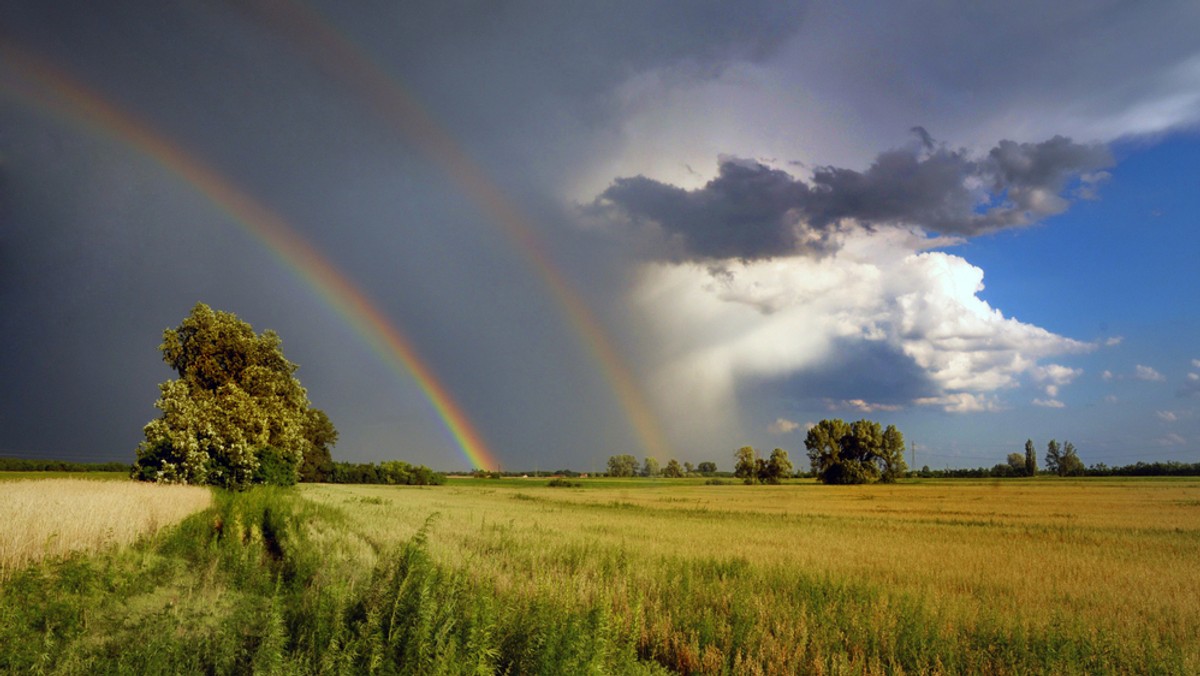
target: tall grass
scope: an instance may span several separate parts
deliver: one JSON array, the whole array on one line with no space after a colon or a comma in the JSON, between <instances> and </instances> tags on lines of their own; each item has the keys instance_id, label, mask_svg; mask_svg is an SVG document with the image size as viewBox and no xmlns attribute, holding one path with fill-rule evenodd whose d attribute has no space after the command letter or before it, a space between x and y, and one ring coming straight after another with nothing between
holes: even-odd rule
<instances>
[{"instance_id":1,"label":"tall grass","mask_svg":"<svg viewBox=\"0 0 1200 676\"><path fill-rule=\"evenodd\" d=\"M171 536L103 556L77 557L58 564L21 571L0 590L0 672L119 673L343 673L348 674L659 673L658 665L640 661L632 643L621 639L601 615L560 607L543 598L496 598L490 587L459 569L436 564L426 551L438 519L428 515L410 538L396 544L368 542L354 535L342 511L300 499L293 490L259 489L244 493L219 493L214 508L185 520Z\"/></svg>"},{"instance_id":2,"label":"tall grass","mask_svg":"<svg viewBox=\"0 0 1200 676\"><path fill-rule=\"evenodd\" d=\"M5 483L0 493L0 581L13 571L45 558L57 559L75 552L96 552L111 546L129 543L178 522L188 515L207 507L211 500L210 490L198 487L155 485L129 481L117 482L76 479L41 479Z\"/></svg>"},{"instance_id":3,"label":"tall grass","mask_svg":"<svg viewBox=\"0 0 1200 676\"><path fill-rule=\"evenodd\" d=\"M805 484L775 487L628 484L564 489L541 485L499 486L482 483L454 488L312 486L216 494L215 504L166 534L126 548L21 570L0 588L0 672L510 674L539 673L1195 673L1200 667L1196 559L1200 552L1199 483L916 484L842 489Z\"/></svg>"},{"instance_id":4,"label":"tall grass","mask_svg":"<svg viewBox=\"0 0 1200 676\"><path fill-rule=\"evenodd\" d=\"M544 598L573 612L605 612L607 623L633 642L638 655L684 673L982 671L994 673L1130 671L1193 672L1200 668L1200 598L1191 591L1200 586L1200 482L984 482L838 488L804 484L775 487L655 485L650 482L567 490L479 483L438 491L390 491L369 488L305 487L305 496L327 504L345 504L353 527L379 541L410 537L422 514L435 509L443 515L428 546L434 559L486 583L502 598Z\"/></svg>"}]
</instances>

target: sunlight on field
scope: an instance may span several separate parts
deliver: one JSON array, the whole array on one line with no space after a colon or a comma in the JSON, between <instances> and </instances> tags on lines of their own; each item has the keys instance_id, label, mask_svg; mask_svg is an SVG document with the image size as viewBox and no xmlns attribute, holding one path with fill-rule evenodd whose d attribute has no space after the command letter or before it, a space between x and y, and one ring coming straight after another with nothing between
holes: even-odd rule
<instances>
[{"instance_id":1,"label":"sunlight on field","mask_svg":"<svg viewBox=\"0 0 1200 676\"><path fill-rule=\"evenodd\" d=\"M0 528L0 579L17 569L46 558L58 558L74 552L95 552L114 545L126 544L178 522L190 514L210 506L212 497L210 489L191 486L168 486L129 481L122 482L56 478L10 482L0 487L0 515L5 516Z\"/></svg>"},{"instance_id":2,"label":"sunlight on field","mask_svg":"<svg viewBox=\"0 0 1200 676\"><path fill-rule=\"evenodd\" d=\"M806 601L794 591L816 581L827 589L864 590L860 606L864 631L887 634L887 627L918 619L944 628L951 641L986 635L1017 645L1052 635L1087 641L1133 663L1173 651L1190 667L1200 667L1200 595L1200 482L1175 480L1070 480L913 482L894 486L830 487L807 483L778 486L710 486L693 483L628 482L563 489L546 487L544 481L490 483L482 479L434 489L379 487L304 486L305 497L346 509L357 532L379 544L409 539L431 513L439 514L430 533L430 552L443 563L467 569L503 593L554 595L567 605L601 597L641 609L640 629L650 651L673 651L700 665L705 655L686 655L689 645L700 645L711 613L746 614L758 634L738 640L736 627L710 641L735 646L763 664L788 664L790 646L802 644L820 618L805 616ZM906 607L920 607L920 617L904 618Z\"/></svg>"}]
</instances>

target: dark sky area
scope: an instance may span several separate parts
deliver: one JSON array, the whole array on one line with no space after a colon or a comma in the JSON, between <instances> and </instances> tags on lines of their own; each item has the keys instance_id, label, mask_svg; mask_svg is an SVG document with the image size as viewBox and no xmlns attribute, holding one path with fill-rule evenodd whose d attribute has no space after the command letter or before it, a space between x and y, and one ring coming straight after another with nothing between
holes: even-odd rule
<instances>
[{"instance_id":1,"label":"dark sky area","mask_svg":"<svg viewBox=\"0 0 1200 676\"><path fill-rule=\"evenodd\" d=\"M900 425L932 466L994 464L1032 438L1070 437L1086 463L1199 458L1200 332L1196 314L1200 152L1200 10L1193 3L1017 3L993 10L930 3L718 2L495 3L489 2L7 2L0 3L0 438L0 455L130 462L167 370L156 351L162 334L200 301L277 332L314 404L327 411L342 435L334 457L358 461L400 458L450 470L475 464L436 409L452 399L502 467L599 469L616 452L731 464L733 448L748 443L803 453L804 427L823 417L870 417ZM390 331L408 341L408 362L380 337Z\"/></svg>"}]
</instances>

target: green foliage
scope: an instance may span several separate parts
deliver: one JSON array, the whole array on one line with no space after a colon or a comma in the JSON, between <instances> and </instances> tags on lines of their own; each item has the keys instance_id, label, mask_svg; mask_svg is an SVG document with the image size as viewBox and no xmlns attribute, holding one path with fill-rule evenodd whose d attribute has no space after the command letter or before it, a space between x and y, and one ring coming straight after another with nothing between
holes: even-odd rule
<instances>
[{"instance_id":1,"label":"green foliage","mask_svg":"<svg viewBox=\"0 0 1200 676\"><path fill-rule=\"evenodd\" d=\"M338 434L327 415L321 409L309 408L306 424L306 436L310 445L306 452L299 468L299 481L318 483L331 481L334 469L330 447L336 443Z\"/></svg>"},{"instance_id":2,"label":"green foliage","mask_svg":"<svg viewBox=\"0 0 1200 676\"><path fill-rule=\"evenodd\" d=\"M295 484L298 478L295 468L288 457L278 449L269 446L258 449L256 453L258 464L254 471L252 483L279 486L290 486Z\"/></svg>"},{"instance_id":3,"label":"green foliage","mask_svg":"<svg viewBox=\"0 0 1200 676\"><path fill-rule=\"evenodd\" d=\"M249 324L230 313L215 311L199 302L177 328L166 330L160 347L164 360L179 376L160 385L161 396L155 405L162 414L144 427L145 440L137 449L138 458L133 473L136 478L172 483L210 484L239 490L264 481L285 485L294 484L305 455L326 453L338 435L323 412L311 408L304 389L293 375L297 367L283 356L280 338L270 330L257 335ZM265 449L270 449L267 468L260 468ZM313 458L319 467L323 459Z\"/></svg>"},{"instance_id":4,"label":"green foliage","mask_svg":"<svg viewBox=\"0 0 1200 676\"><path fill-rule=\"evenodd\" d=\"M668 462L662 473L663 476L669 478L680 478L684 476L684 472L683 468L678 461L672 458Z\"/></svg>"},{"instance_id":5,"label":"green foliage","mask_svg":"<svg viewBox=\"0 0 1200 676\"><path fill-rule=\"evenodd\" d=\"M339 551L347 543L343 513L302 500L291 491L257 488L251 491L218 493L215 507L185 521L174 533L121 554L69 561L23 572L0 587L0 673L288 673L480 674L503 673L661 673L660 668L640 660L634 645L601 604L567 609L556 598L538 595L501 597L468 571L439 564L426 552L437 522L432 514L414 537L397 548L379 551L365 569Z\"/></svg>"},{"instance_id":6,"label":"green foliage","mask_svg":"<svg viewBox=\"0 0 1200 676\"><path fill-rule=\"evenodd\" d=\"M556 477L551 479L547 484L548 487L566 487L570 488L579 487L583 487L583 482L575 481L560 477Z\"/></svg>"},{"instance_id":7,"label":"green foliage","mask_svg":"<svg viewBox=\"0 0 1200 676\"><path fill-rule=\"evenodd\" d=\"M849 424L839 419L821 421L808 431L805 443L813 473L821 482L829 484L860 484L878 481L893 482L908 470L903 457L905 446L902 434L892 424L883 430L879 423L865 419Z\"/></svg>"},{"instance_id":8,"label":"green foliage","mask_svg":"<svg viewBox=\"0 0 1200 676\"><path fill-rule=\"evenodd\" d=\"M1031 477L1037 476L1037 460L1035 447L1032 439L1027 439L1025 446L1025 475Z\"/></svg>"},{"instance_id":9,"label":"green foliage","mask_svg":"<svg viewBox=\"0 0 1200 676\"><path fill-rule=\"evenodd\" d=\"M1074 444L1067 440L1061 448L1053 438L1048 444L1045 459L1047 470L1059 476L1082 476L1085 472L1084 465L1078 456Z\"/></svg>"},{"instance_id":10,"label":"green foliage","mask_svg":"<svg viewBox=\"0 0 1200 676\"><path fill-rule=\"evenodd\" d=\"M328 483L349 484L427 485L443 485L446 480L445 475L434 471L424 465L414 465L401 461L384 461L377 465L373 463L359 463L337 462L333 463L333 469L327 480ZM485 473L486 477L499 478L499 473Z\"/></svg>"},{"instance_id":11,"label":"green foliage","mask_svg":"<svg viewBox=\"0 0 1200 676\"><path fill-rule=\"evenodd\" d=\"M660 468L658 460L652 457L645 457L641 475L645 477L656 477L660 475Z\"/></svg>"},{"instance_id":12,"label":"green foliage","mask_svg":"<svg viewBox=\"0 0 1200 676\"><path fill-rule=\"evenodd\" d=\"M362 539L347 512L305 500L295 491L261 487L245 492L217 491L214 507L185 521L175 530L131 549L27 569L0 585L0 673L574 674L579 673L1195 673L1196 657L1187 622L1166 628L1127 626L1130 636L1078 619L1070 607L1043 625L1012 619L983 601L967 621L939 607L926 595L896 591L894 582L759 561L739 551L696 551L638 557L637 542L606 544L587 536L572 544L555 538L523 539L506 516L470 528L471 555L455 562L453 540L440 542L442 517L432 513L409 539L394 544ZM652 508L645 524L699 526L693 511L670 518ZM375 519L381 500L362 499L370 517ZM940 525L961 536L963 524Z\"/></svg>"},{"instance_id":13,"label":"green foliage","mask_svg":"<svg viewBox=\"0 0 1200 676\"><path fill-rule=\"evenodd\" d=\"M1048 471L1056 474L1060 474L1059 470L1059 466L1062 456L1059 444L1055 439L1051 439L1048 443L1045 459L1045 463Z\"/></svg>"},{"instance_id":14,"label":"green foliage","mask_svg":"<svg viewBox=\"0 0 1200 676\"><path fill-rule=\"evenodd\" d=\"M769 459L759 458L757 450L749 446L745 446L735 451L735 476L747 484L765 483L770 484L779 484L785 478L791 475L793 470L790 460L786 451L778 448L774 449Z\"/></svg>"},{"instance_id":15,"label":"green foliage","mask_svg":"<svg viewBox=\"0 0 1200 676\"><path fill-rule=\"evenodd\" d=\"M608 459L607 468L607 474L611 477L633 477L637 472L638 464L637 459L632 455L626 454L612 456Z\"/></svg>"},{"instance_id":16,"label":"green foliage","mask_svg":"<svg viewBox=\"0 0 1200 676\"><path fill-rule=\"evenodd\" d=\"M1025 474L1026 470L1026 456L1020 453L1009 453L1006 459L1006 463L1013 476L1021 476Z\"/></svg>"},{"instance_id":17,"label":"green foliage","mask_svg":"<svg viewBox=\"0 0 1200 676\"><path fill-rule=\"evenodd\" d=\"M716 473L718 470L715 462L707 461L702 461L697 466L697 471L703 475L710 475Z\"/></svg>"}]
</instances>

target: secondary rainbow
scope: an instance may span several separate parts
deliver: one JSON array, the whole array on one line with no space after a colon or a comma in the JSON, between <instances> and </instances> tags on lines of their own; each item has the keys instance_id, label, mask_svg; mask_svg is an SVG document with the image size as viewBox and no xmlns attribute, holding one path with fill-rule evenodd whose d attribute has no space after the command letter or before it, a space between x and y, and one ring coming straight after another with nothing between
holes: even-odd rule
<instances>
[{"instance_id":1,"label":"secondary rainbow","mask_svg":"<svg viewBox=\"0 0 1200 676\"><path fill-rule=\"evenodd\" d=\"M629 421L638 440L649 455L665 459L673 455L659 423L629 368L588 306L553 260L521 211L413 95L336 28L313 10L294 2L280 2L260 10L268 14L271 25L286 32L296 48L304 50L333 76L351 87L425 156L433 160L494 223L499 224L518 250L538 273L599 367Z\"/></svg>"},{"instance_id":2,"label":"secondary rainbow","mask_svg":"<svg viewBox=\"0 0 1200 676\"><path fill-rule=\"evenodd\" d=\"M2 88L16 94L24 102L105 133L149 157L194 188L254 238L260 241L277 259L316 292L394 371L413 379L471 466L494 471L499 466L489 447L431 368L421 359L409 339L377 309L367 296L288 224L284 218L245 193L170 140L49 63L8 42L0 41L0 52L9 68L22 76L26 82L7 78Z\"/></svg>"}]
</instances>

